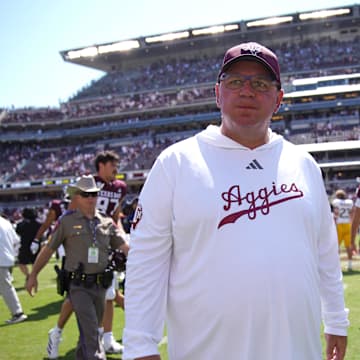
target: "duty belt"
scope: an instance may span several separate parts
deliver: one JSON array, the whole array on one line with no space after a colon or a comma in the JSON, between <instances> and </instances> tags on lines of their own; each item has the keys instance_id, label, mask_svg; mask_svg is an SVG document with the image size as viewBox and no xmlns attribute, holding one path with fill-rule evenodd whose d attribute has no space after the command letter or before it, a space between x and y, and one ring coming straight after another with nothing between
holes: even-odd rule
<instances>
[{"instance_id":1,"label":"duty belt","mask_svg":"<svg viewBox=\"0 0 360 360\"><path fill-rule=\"evenodd\" d=\"M94 285L100 285L106 289L111 285L113 278L113 271L111 271L107 269L105 269L105 271L101 273L89 274L81 273L76 271L72 272L69 272L69 277L70 283L72 283L76 285L83 285L86 287L91 287Z\"/></svg>"},{"instance_id":2,"label":"duty belt","mask_svg":"<svg viewBox=\"0 0 360 360\"><path fill-rule=\"evenodd\" d=\"M69 275L69 279L84 283L91 285L96 284L101 284L104 273L88 274L83 273L81 274L74 272L70 272Z\"/></svg>"}]
</instances>

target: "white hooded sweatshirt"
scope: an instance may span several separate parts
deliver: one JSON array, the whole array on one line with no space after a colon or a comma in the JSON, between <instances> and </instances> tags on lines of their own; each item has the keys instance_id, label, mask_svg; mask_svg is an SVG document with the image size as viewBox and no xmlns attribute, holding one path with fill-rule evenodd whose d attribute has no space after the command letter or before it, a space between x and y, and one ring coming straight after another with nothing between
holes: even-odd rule
<instances>
[{"instance_id":1,"label":"white hooded sweatshirt","mask_svg":"<svg viewBox=\"0 0 360 360\"><path fill-rule=\"evenodd\" d=\"M270 142L251 151L223 135L217 126L210 126L195 136L170 146L159 156L150 173L141 193L132 231L127 268L126 294L125 298L126 322L123 339L125 348L123 360L157 353L157 344L163 336L164 318L167 327L169 359L176 360L321 360L320 324L323 316L326 332L338 335L346 335L348 325L347 314L344 304L342 278L337 247L336 231L320 170L311 156L269 130Z\"/></svg>"}]
</instances>

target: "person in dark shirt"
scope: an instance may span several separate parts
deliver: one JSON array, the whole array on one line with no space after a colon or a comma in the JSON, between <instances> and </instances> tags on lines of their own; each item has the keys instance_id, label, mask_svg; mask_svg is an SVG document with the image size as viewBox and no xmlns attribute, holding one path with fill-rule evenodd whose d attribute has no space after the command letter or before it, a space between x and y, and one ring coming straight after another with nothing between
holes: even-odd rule
<instances>
[{"instance_id":1,"label":"person in dark shirt","mask_svg":"<svg viewBox=\"0 0 360 360\"><path fill-rule=\"evenodd\" d=\"M34 264L37 255L39 251L33 253L30 248L31 244L34 240L37 233L41 225L36 219L37 217L37 213L35 209L29 208L23 208L22 214L23 220L16 225L16 231L19 236L21 240L21 243L18 256L18 264L21 271L27 279L30 273L28 267L29 264Z\"/></svg>"}]
</instances>

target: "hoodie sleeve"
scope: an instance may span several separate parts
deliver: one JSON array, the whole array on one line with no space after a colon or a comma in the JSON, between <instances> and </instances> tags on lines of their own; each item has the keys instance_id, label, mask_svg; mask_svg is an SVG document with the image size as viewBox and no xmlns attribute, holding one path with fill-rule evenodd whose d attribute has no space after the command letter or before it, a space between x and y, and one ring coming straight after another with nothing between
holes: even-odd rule
<instances>
[{"instance_id":1,"label":"hoodie sleeve","mask_svg":"<svg viewBox=\"0 0 360 360\"><path fill-rule=\"evenodd\" d=\"M329 334L346 336L349 323L348 316L349 310L345 308L341 266L338 251L338 244L336 228L331 212L327 196L325 189L321 192L319 202L320 206L319 210L320 218L320 237L318 243L319 265L320 285L320 289L322 309L322 314L324 325L324 332ZM322 178L319 188L324 188Z\"/></svg>"},{"instance_id":2,"label":"hoodie sleeve","mask_svg":"<svg viewBox=\"0 0 360 360\"><path fill-rule=\"evenodd\" d=\"M163 335L169 276L169 270L172 245L172 189L171 182L160 158L155 163L140 194L138 206L133 221L133 226L130 237L130 249L127 262L125 309L125 319L126 323L123 335L124 347L123 359L127 360L149 355L158 354L158 345Z\"/></svg>"}]
</instances>

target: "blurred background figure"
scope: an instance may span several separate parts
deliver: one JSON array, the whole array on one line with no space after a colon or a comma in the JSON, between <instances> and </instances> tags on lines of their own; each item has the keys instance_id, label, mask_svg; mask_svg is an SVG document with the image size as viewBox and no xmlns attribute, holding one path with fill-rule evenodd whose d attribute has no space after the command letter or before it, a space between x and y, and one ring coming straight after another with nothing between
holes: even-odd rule
<instances>
[{"instance_id":1,"label":"blurred background figure","mask_svg":"<svg viewBox=\"0 0 360 360\"><path fill-rule=\"evenodd\" d=\"M138 202L138 195L133 197L126 200L123 206L122 213L122 224L125 232L129 235L131 227L132 222Z\"/></svg>"},{"instance_id":2,"label":"blurred background figure","mask_svg":"<svg viewBox=\"0 0 360 360\"><path fill-rule=\"evenodd\" d=\"M64 187L63 191L63 195L61 199L53 199L50 203L48 212L44 222L40 226L31 245L31 248L34 253L38 252L43 240L44 236L47 237L51 232L52 227L59 218L68 208L71 200L67 192L67 187ZM65 255L64 252L63 246L61 245L56 253L57 258L60 258Z\"/></svg>"},{"instance_id":3,"label":"blurred background figure","mask_svg":"<svg viewBox=\"0 0 360 360\"><path fill-rule=\"evenodd\" d=\"M12 283L13 279L11 271L13 266L14 266L20 243L20 240L12 225L8 220L1 216L0 217L0 293L4 300L12 315L10 319L5 322L8 324L13 324L21 322L27 319L27 317L23 312L22 306L15 289Z\"/></svg>"},{"instance_id":4,"label":"blurred background figure","mask_svg":"<svg viewBox=\"0 0 360 360\"><path fill-rule=\"evenodd\" d=\"M29 264L33 264L40 249L38 246L37 251L31 252L31 245L34 240L39 229L41 225L37 220L37 211L33 208L23 208L22 215L23 219L16 226L16 231L20 238L20 247L18 257L18 264L21 271L25 276L27 281L27 279L30 273L28 267Z\"/></svg>"},{"instance_id":5,"label":"blurred background figure","mask_svg":"<svg viewBox=\"0 0 360 360\"><path fill-rule=\"evenodd\" d=\"M353 202L348 196L345 190L339 188L335 193L335 197L332 203L334 210L335 219L338 237L339 251L342 243L343 243L346 249L348 258L348 265L347 270L352 272L352 256L351 235L351 219L353 208Z\"/></svg>"}]
</instances>

